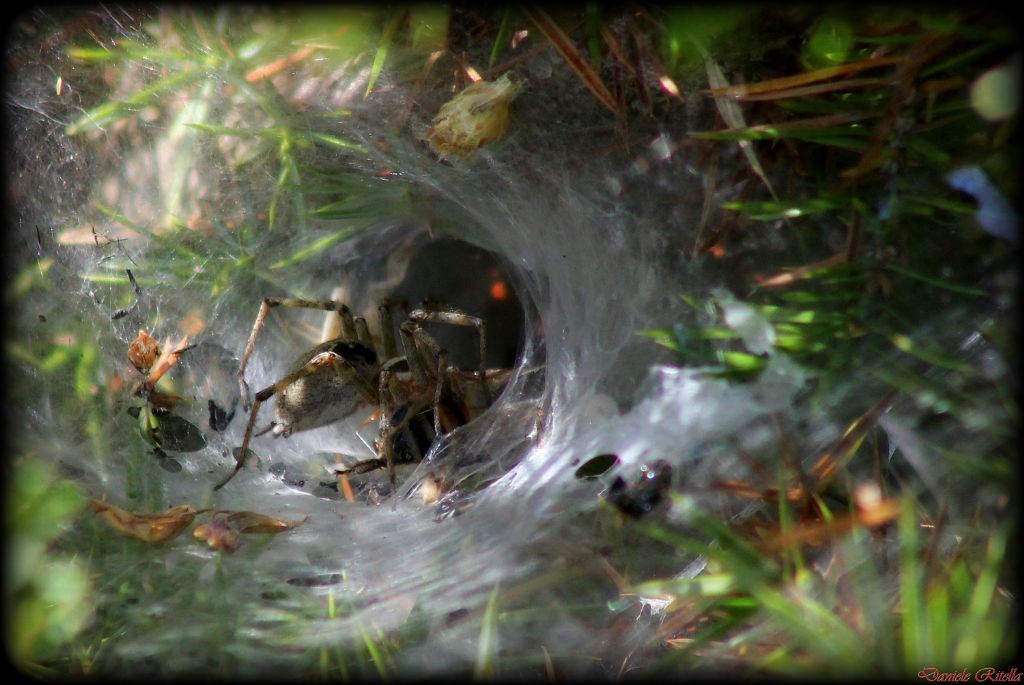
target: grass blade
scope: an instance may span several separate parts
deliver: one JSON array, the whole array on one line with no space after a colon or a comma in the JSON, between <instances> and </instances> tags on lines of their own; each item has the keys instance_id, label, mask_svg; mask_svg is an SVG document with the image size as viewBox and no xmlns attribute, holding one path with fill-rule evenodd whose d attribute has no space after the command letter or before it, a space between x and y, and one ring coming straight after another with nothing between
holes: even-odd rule
<instances>
[{"instance_id":1,"label":"grass blade","mask_svg":"<svg viewBox=\"0 0 1024 685\"><path fill-rule=\"evenodd\" d=\"M400 9L395 12L384 30L374 57L364 97L369 96L373 89L381 73L389 51L393 37L398 27L408 11L408 9Z\"/></svg>"},{"instance_id":2,"label":"grass blade","mask_svg":"<svg viewBox=\"0 0 1024 685\"><path fill-rule=\"evenodd\" d=\"M746 123L738 105L727 97L715 96L715 102L719 112L731 129L746 129ZM718 63L714 60L703 46L697 45L703 57L709 82L713 89L730 87L728 82ZM753 171L761 179L773 199L778 200L777 196L765 174L750 141L745 139L738 142Z\"/></svg>"},{"instance_id":3,"label":"grass blade","mask_svg":"<svg viewBox=\"0 0 1024 685\"><path fill-rule=\"evenodd\" d=\"M715 85L705 93L714 97L724 97L736 99L746 98L752 95L760 95L789 89L856 73L870 69L899 64L906 60L902 55L891 57L881 57L812 71L792 76L778 78L753 84L731 85L726 84Z\"/></svg>"},{"instance_id":4,"label":"grass blade","mask_svg":"<svg viewBox=\"0 0 1024 685\"><path fill-rule=\"evenodd\" d=\"M574 43L542 9L535 7L528 7L524 10L530 18L542 33L600 103L620 120L624 117L615 100L591 65L580 56Z\"/></svg>"},{"instance_id":5,"label":"grass blade","mask_svg":"<svg viewBox=\"0 0 1024 685\"><path fill-rule=\"evenodd\" d=\"M504 44L508 40L510 32L509 23L511 8L506 7L504 11L493 43L488 62L488 70L492 69L497 58L501 53L504 48Z\"/></svg>"},{"instance_id":6,"label":"grass blade","mask_svg":"<svg viewBox=\"0 0 1024 685\"><path fill-rule=\"evenodd\" d=\"M496 673L497 639L497 599L500 586L496 584L490 595L484 612L478 644L476 661L474 667L474 680L492 679Z\"/></svg>"},{"instance_id":7,"label":"grass blade","mask_svg":"<svg viewBox=\"0 0 1024 685\"><path fill-rule=\"evenodd\" d=\"M172 74L155 82L124 100L110 101L90 110L66 128L65 132L69 136L74 136L90 129L100 129L104 126L132 116L136 110L156 99L166 91L182 88L190 82L207 74L207 70L196 67Z\"/></svg>"},{"instance_id":8,"label":"grass blade","mask_svg":"<svg viewBox=\"0 0 1024 685\"><path fill-rule=\"evenodd\" d=\"M298 263L307 259L319 253L331 245L351 235L358 230L358 226L349 226L319 239L310 245L287 257L276 262L270 266L270 269L278 269Z\"/></svg>"}]
</instances>

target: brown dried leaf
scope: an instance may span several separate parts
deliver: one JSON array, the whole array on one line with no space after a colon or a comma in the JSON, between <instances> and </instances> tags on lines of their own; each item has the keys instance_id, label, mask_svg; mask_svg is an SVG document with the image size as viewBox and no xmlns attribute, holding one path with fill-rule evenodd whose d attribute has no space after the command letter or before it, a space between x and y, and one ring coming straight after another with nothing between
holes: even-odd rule
<instances>
[{"instance_id":1,"label":"brown dried leaf","mask_svg":"<svg viewBox=\"0 0 1024 685\"><path fill-rule=\"evenodd\" d=\"M735 99L748 102L763 101L772 101L812 96L839 91L847 91L857 88L883 88L891 85L892 80L888 78L865 78L863 79L849 79L841 81L829 82L797 87L765 93L757 93L739 96L735 96Z\"/></svg>"},{"instance_id":2,"label":"brown dried leaf","mask_svg":"<svg viewBox=\"0 0 1024 685\"><path fill-rule=\"evenodd\" d=\"M857 448L870 430L876 424L879 417L892 406L898 391L894 388L885 393L881 399L865 413L850 424L843 436L837 441L833 447L822 454L812 469L812 474L815 480L815 491L820 493L838 472L839 468L846 464L854 455Z\"/></svg>"},{"instance_id":3,"label":"brown dried leaf","mask_svg":"<svg viewBox=\"0 0 1024 685\"><path fill-rule=\"evenodd\" d=\"M284 70L289 68L304 61L312 55L315 51L315 47L308 46L298 50L294 53L254 69L247 73L245 77L249 83L255 83L272 77Z\"/></svg>"},{"instance_id":4,"label":"brown dried leaf","mask_svg":"<svg viewBox=\"0 0 1024 685\"><path fill-rule=\"evenodd\" d=\"M783 271L768 277L757 275L753 276L759 287L777 287L789 285L810 275L819 270L847 262L847 251L844 250L822 260Z\"/></svg>"},{"instance_id":5,"label":"brown dried leaf","mask_svg":"<svg viewBox=\"0 0 1024 685\"><path fill-rule=\"evenodd\" d=\"M155 385L158 380L179 360L181 353L185 351L188 347L188 337L186 334L173 350L170 349L170 338L168 338L164 345L164 349L156 363L156 365L148 381L151 387Z\"/></svg>"},{"instance_id":6,"label":"brown dried leaf","mask_svg":"<svg viewBox=\"0 0 1024 685\"><path fill-rule=\"evenodd\" d=\"M191 524L197 515L209 510L197 510L187 504L174 507L161 514L139 514L125 510L100 500L92 499L88 506L96 513L101 515L108 524L120 531L148 543L157 543L175 537Z\"/></svg>"},{"instance_id":7,"label":"brown dried leaf","mask_svg":"<svg viewBox=\"0 0 1024 685\"><path fill-rule=\"evenodd\" d=\"M175 396L156 393L154 389L156 384L162 377L179 359L181 354L188 349L188 338L186 334L173 350L170 346L171 341L169 337L165 342L151 374L137 385L134 391L135 395L152 401L154 394L158 395L157 401L166 400L164 404L157 406L173 407L175 403Z\"/></svg>"},{"instance_id":8,"label":"brown dried leaf","mask_svg":"<svg viewBox=\"0 0 1024 685\"><path fill-rule=\"evenodd\" d=\"M151 404L156 407L169 410L173 410L182 399L181 396L154 390L151 390L148 395L148 399Z\"/></svg>"},{"instance_id":9,"label":"brown dried leaf","mask_svg":"<svg viewBox=\"0 0 1024 685\"><path fill-rule=\"evenodd\" d=\"M303 524L309 519L308 515L299 521L291 522L266 515L250 512L222 512L228 514L222 518L233 528L242 533L280 533L297 527Z\"/></svg>"},{"instance_id":10,"label":"brown dried leaf","mask_svg":"<svg viewBox=\"0 0 1024 685\"><path fill-rule=\"evenodd\" d=\"M884 525L898 517L901 507L900 500L893 498L881 500L873 504L870 509L861 508L857 513L840 515L830 520L820 520L801 524L788 531L774 530L763 540L758 543L758 548L766 554L779 553L788 548L798 545L820 546L848 534L857 527L874 528Z\"/></svg>"},{"instance_id":11,"label":"brown dried leaf","mask_svg":"<svg viewBox=\"0 0 1024 685\"><path fill-rule=\"evenodd\" d=\"M948 48L956 39L952 36L933 31L925 35L911 47L906 56L902 58L895 75L896 84L892 91L886 112L858 162L854 167L844 170L841 174L844 178L855 179L869 173L885 162L892 144L891 134L901 113L917 86L917 77L921 69L930 61Z\"/></svg>"}]
</instances>

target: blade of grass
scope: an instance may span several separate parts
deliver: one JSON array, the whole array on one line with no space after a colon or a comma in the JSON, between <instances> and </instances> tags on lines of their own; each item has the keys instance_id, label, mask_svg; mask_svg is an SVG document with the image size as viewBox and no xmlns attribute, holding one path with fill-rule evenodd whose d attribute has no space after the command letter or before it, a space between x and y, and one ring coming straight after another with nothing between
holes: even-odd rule
<instances>
[{"instance_id":1,"label":"blade of grass","mask_svg":"<svg viewBox=\"0 0 1024 685\"><path fill-rule=\"evenodd\" d=\"M925 603L926 616L929 629L929 644L928 663L934 663L940 668L950 666L949 660L950 654L949 626L950 610L948 586L941 582L931 582L927 588Z\"/></svg>"},{"instance_id":2,"label":"blade of grass","mask_svg":"<svg viewBox=\"0 0 1024 685\"><path fill-rule=\"evenodd\" d=\"M624 116L614 98L598 75L587 61L581 58L574 43L543 10L537 7L526 6L525 11L528 16L570 67L580 78L583 83L599 102L603 106L621 120Z\"/></svg>"},{"instance_id":3,"label":"blade of grass","mask_svg":"<svg viewBox=\"0 0 1024 685\"><path fill-rule=\"evenodd\" d=\"M408 12L408 8L397 9L393 14L391 19L384 29L377 48L371 68L364 97L367 97L372 91L380 75L387 57L394 35L398 27Z\"/></svg>"},{"instance_id":4,"label":"blade of grass","mask_svg":"<svg viewBox=\"0 0 1024 685\"><path fill-rule=\"evenodd\" d=\"M727 97L715 96L715 102L719 112L731 129L746 129L746 122L738 105ZM698 49L704 60L708 80L713 89L718 88L727 88L729 84L721 68L703 45L698 44ZM738 143L754 173L762 180L772 198L777 201L777 196L765 174L750 140L740 139Z\"/></svg>"},{"instance_id":5,"label":"blade of grass","mask_svg":"<svg viewBox=\"0 0 1024 685\"><path fill-rule=\"evenodd\" d=\"M900 546L900 573L899 577L903 643L905 668L910 672L917 672L923 663L922 659L927 649L927 629L921 598L922 570L918 556L919 552L918 525L916 510L909 497L905 502L898 523Z\"/></svg>"},{"instance_id":6,"label":"blade of grass","mask_svg":"<svg viewBox=\"0 0 1024 685\"><path fill-rule=\"evenodd\" d=\"M968 286L952 283L925 275L890 262L886 262L884 265L887 270L912 278L936 287L967 295L980 296L986 296L989 294L982 290Z\"/></svg>"},{"instance_id":7,"label":"blade of grass","mask_svg":"<svg viewBox=\"0 0 1024 685\"><path fill-rule=\"evenodd\" d=\"M973 367L969 364L946 356L925 348L907 335L895 333L884 334L896 348L932 365L963 373L970 373Z\"/></svg>"},{"instance_id":8,"label":"blade of grass","mask_svg":"<svg viewBox=\"0 0 1024 685\"><path fill-rule=\"evenodd\" d=\"M510 33L510 17L512 9L509 7L505 7L490 53L488 61L488 70L492 69L497 58L503 50L506 42L508 41Z\"/></svg>"},{"instance_id":9,"label":"blade of grass","mask_svg":"<svg viewBox=\"0 0 1024 685\"><path fill-rule=\"evenodd\" d=\"M852 90L859 89L876 89L883 88L891 84L891 79L881 78L867 78L863 79L849 79L842 81L824 83L797 87L759 94L752 94L733 98L745 102L789 100L789 99L808 97L834 92L848 93Z\"/></svg>"},{"instance_id":10,"label":"blade of grass","mask_svg":"<svg viewBox=\"0 0 1024 685\"><path fill-rule=\"evenodd\" d=\"M147 228L124 215L119 213L114 210L109 208L101 204L97 203L92 206L98 211L122 226L142 234L147 234L150 232Z\"/></svg>"},{"instance_id":11,"label":"blade of grass","mask_svg":"<svg viewBox=\"0 0 1024 685\"><path fill-rule=\"evenodd\" d=\"M367 153L366 148L360 145L332 135L317 132L313 132L308 134L300 134L300 137L305 136L311 141L316 142L332 147L340 149L351 150L362 153Z\"/></svg>"},{"instance_id":12,"label":"blade of grass","mask_svg":"<svg viewBox=\"0 0 1024 685\"><path fill-rule=\"evenodd\" d=\"M496 584L489 597L483 616L480 636L478 641L477 652L473 675L475 680L493 679L496 674L497 640L497 600L500 586Z\"/></svg>"},{"instance_id":13,"label":"blade of grass","mask_svg":"<svg viewBox=\"0 0 1024 685\"><path fill-rule=\"evenodd\" d=\"M819 197L801 201L797 200L782 200L743 202L725 202L722 207L729 210L743 212L748 218L759 221L775 221L781 219L795 218L812 214L835 211L843 208L847 202L844 198Z\"/></svg>"},{"instance_id":14,"label":"blade of grass","mask_svg":"<svg viewBox=\"0 0 1024 685\"><path fill-rule=\"evenodd\" d=\"M981 628L989 612L996 590L1003 559L1006 549L1006 535L1003 530L998 530L988 540L985 564L975 583L969 606L963 631L963 637L957 646L953 661L958 664L976 664L979 656L983 648L981 644ZM978 664L987 666L990 664Z\"/></svg>"},{"instance_id":15,"label":"blade of grass","mask_svg":"<svg viewBox=\"0 0 1024 685\"><path fill-rule=\"evenodd\" d=\"M732 85L726 84L713 85L704 93L715 97L723 97L736 99L785 90L856 73L861 71L899 64L906 59L902 56L892 56L890 57L881 57L825 68L791 76L773 79L753 84Z\"/></svg>"},{"instance_id":16,"label":"blade of grass","mask_svg":"<svg viewBox=\"0 0 1024 685\"><path fill-rule=\"evenodd\" d=\"M135 111L150 103L166 91L182 88L191 82L208 74L208 69L195 67L174 73L161 79L123 100L109 101L85 113L65 129L66 136L75 136L87 130L100 129L107 125L134 115Z\"/></svg>"},{"instance_id":17,"label":"blade of grass","mask_svg":"<svg viewBox=\"0 0 1024 685\"><path fill-rule=\"evenodd\" d=\"M798 641L805 649L820 656L819 667L825 667L832 671L838 670L852 672L863 665L863 639L839 619L828 607L798 592L783 592L765 587L754 587L752 593L763 608L787 634Z\"/></svg>"},{"instance_id":18,"label":"blade of grass","mask_svg":"<svg viewBox=\"0 0 1024 685\"><path fill-rule=\"evenodd\" d=\"M590 55L591 63L595 70L600 69L602 55L601 50L603 27L600 4L594 3L587 3L585 10L586 14L586 27L588 51Z\"/></svg>"},{"instance_id":19,"label":"blade of grass","mask_svg":"<svg viewBox=\"0 0 1024 685\"><path fill-rule=\"evenodd\" d=\"M323 237L306 247L272 264L269 268L273 270L278 269L298 263L316 255L331 245L353 234L361 228L360 226L349 226Z\"/></svg>"},{"instance_id":20,"label":"blade of grass","mask_svg":"<svg viewBox=\"0 0 1024 685\"><path fill-rule=\"evenodd\" d=\"M880 116L878 112L865 112L854 114L834 114L771 124L765 124L733 129L725 131L708 131L690 132L689 135L706 140L773 139L788 137L795 137L802 133L810 136L837 135L856 133L856 129L840 126Z\"/></svg>"},{"instance_id":21,"label":"blade of grass","mask_svg":"<svg viewBox=\"0 0 1024 685\"><path fill-rule=\"evenodd\" d=\"M366 630L364 625L360 622L359 625L359 631L370 660L373 664L378 676L383 680L388 680L388 669L383 657L383 655L378 645Z\"/></svg>"}]
</instances>

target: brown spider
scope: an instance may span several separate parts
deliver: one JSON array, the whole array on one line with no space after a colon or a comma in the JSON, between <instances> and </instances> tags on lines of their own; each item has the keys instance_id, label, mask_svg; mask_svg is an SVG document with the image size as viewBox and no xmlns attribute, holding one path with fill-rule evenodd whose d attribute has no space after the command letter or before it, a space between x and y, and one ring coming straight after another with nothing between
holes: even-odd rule
<instances>
[{"instance_id":1,"label":"brown spider","mask_svg":"<svg viewBox=\"0 0 1024 685\"><path fill-rule=\"evenodd\" d=\"M214 489L221 489L243 467L260 405L276 394L275 419L255 436L271 431L275 437L324 426L376 407L380 416L380 433L376 442L377 456L337 473L362 473L385 467L394 486L395 442L404 433L403 447L413 453L412 461L423 457L410 428L413 421L425 421L428 410L433 416L431 428L438 437L467 422L488 407L509 370L486 370L485 325L483 320L455 309L423 305L413 310L399 328L404 355L398 355L390 303L379 307L384 362L377 353L365 319L353 316L347 305L330 300L319 300L264 298L240 363L238 377L243 409L250 412L241 446L236 455L236 466ZM300 357L284 377L257 393L250 408L248 386L243 375L270 308L291 307L337 312L341 320L341 335L321 343ZM446 352L422 326L427 322L474 327L479 337L480 367L474 371L461 371L448 363Z\"/></svg>"}]
</instances>

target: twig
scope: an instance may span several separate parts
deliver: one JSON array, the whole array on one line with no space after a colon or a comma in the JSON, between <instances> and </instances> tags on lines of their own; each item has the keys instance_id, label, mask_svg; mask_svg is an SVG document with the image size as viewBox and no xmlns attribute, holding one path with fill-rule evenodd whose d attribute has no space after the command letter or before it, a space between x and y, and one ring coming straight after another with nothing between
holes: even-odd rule
<instances>
[{"instance_id":1,"label":"twig","mask_svg":"<svg viewBox=\"0 0 1024 685\"><path fill-rule=\"evenodd\" d=\"M125 269L136 294L136 300L130 307L119 309L113 313L111 319L113 320L117 320L126 316L137 307L142 297L143 293L142 289L137 283L130 269Z\"/></svg>"}]
</instances>

